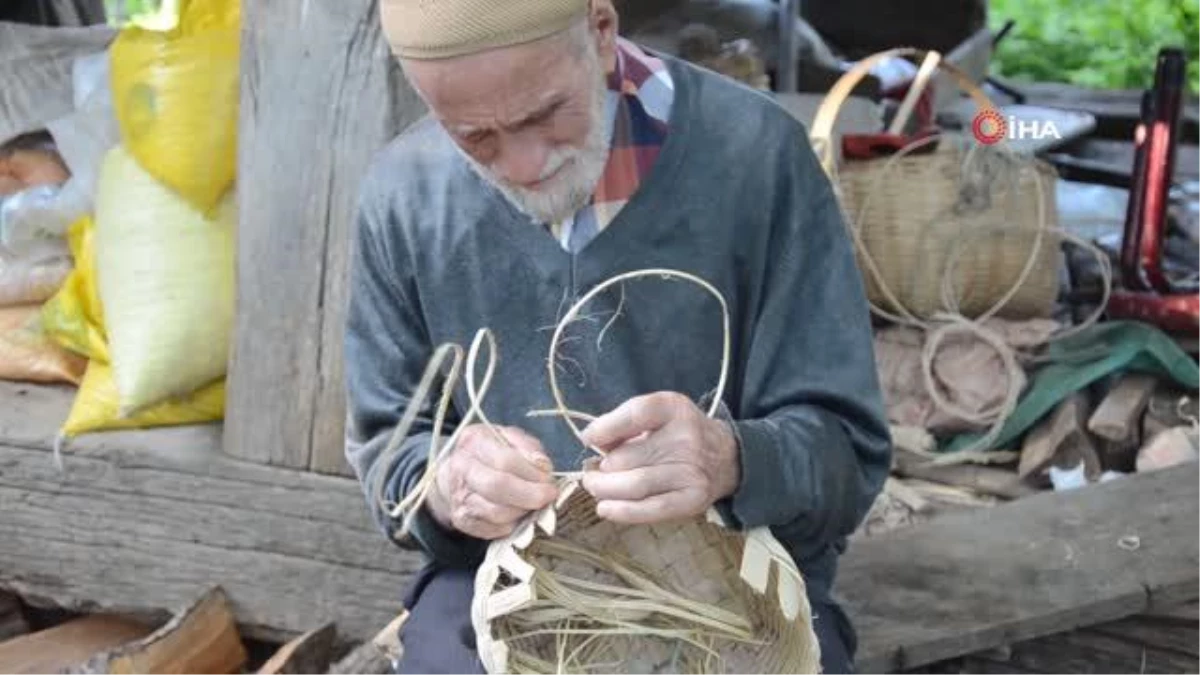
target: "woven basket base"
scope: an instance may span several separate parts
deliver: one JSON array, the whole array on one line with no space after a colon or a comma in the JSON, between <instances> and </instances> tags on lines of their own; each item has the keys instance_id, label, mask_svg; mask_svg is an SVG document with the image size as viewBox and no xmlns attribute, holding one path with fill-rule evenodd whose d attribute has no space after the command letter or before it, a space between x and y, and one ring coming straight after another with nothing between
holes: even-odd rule
<instances>
[{"instance_id":1,"label":"woven basket base","mask_svg":"<svg viewBox=\"0 0 1200 675\"><path fill-rule=\"evenodd\" d=\"M819 652L806 599L796 619L787 620L779 602L779 567L771 565L765 594L751 587L740 575L747 536L704 519L647 526L620 526L597 518L594 501L587 492L579 488L558 508L554 538L604 554L633 561L653 574L657 583L693 600L716 606L745 618L751 624L754 644L719 639L710 646L720 655L709 672L803 673L819 670ZM591 643L604 645L585 662L596 664L593 672L640 673L703 672L684 657L702 658L704 650L672 638L641 635L604 637ZM548 538L541 531L538 538L518 553L523 559L557 575L620 586L626 585L613 574L582 559L568 559L539 552L539 542ZM515 630L508 615L499 617L481 627L488 633L480 642L481 649L494 640L503 642L509 653L521 652L555 665L559 657L556 635L511 638ZM505 574L492 589L493 593L514 582ZM573 636L575 646L586 638ZM477 587L477 597L487 590Z\"/></svg>"}]
</instances>

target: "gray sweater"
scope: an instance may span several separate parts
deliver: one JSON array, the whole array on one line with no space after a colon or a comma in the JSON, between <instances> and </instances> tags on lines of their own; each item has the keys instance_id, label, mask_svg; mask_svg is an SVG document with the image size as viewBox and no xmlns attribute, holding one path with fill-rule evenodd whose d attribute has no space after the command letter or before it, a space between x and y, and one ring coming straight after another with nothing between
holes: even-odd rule
<instances>
[{"instance_id":1,"label":"gray sweater","mask_svg":"<svg viewBox=\"0 0 1200 675\"><path fill-rule=\"evenodd\" d=\"M353 252L345 357L348 392L347 457L367 489L380 477L394 500L409 491L424 471L431 419L424 413L389 467L378 459L436 346L450 340L466 347L480 327L490 327L498 340L499 364L484 410L495 424L521 426L540 439L558 471L577 469L587 453L560 419L526 417L529 410L553 408L545 367L553 326L573 301L601 282L622 272L651 267L673 268L700 276L718 288L731 307L732 347L729 380L721 401L739 444L741 483L734 496L716 505L738 527L770 526L801 567L816 598L825 596L832 583L838 554L881 488L890 463L890 442L874 362L868 309L851 245L826 177L815 160L804 127L765 96L672 58L668 60L677 89L668 138L650 175L612 223L576 255L564 251L545 227L531 222L469 169L438 124L426 118L404 133L379 155L365 179ZM722 335L718 304L709 294L685 282L644 278L607 290L584 310L590 319L573 323L559 358L559 384L571 409L600 415L637 394L672 389L701 402L717 383ZM406 547L416 546L444 566L473 566L481 560L487 543L445 530L422 514ZM396 528L368 493L368 505L381 528L393 536ZM468 408L462 385L454 397L457 412Z\"/></svg>"}]
</instances>

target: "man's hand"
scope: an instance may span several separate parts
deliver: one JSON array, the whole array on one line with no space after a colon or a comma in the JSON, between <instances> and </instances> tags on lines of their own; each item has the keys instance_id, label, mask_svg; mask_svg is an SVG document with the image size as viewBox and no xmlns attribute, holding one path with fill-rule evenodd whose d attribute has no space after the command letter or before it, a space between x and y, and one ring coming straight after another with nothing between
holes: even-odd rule
<instances>
[{"instance_id":1,"label":"man's hand","mask_svg":"<svg viewBox=\"0 0 1200 675\"><path fill-rule=\"evenodd\" d=\"M740 468L736 441L727 424L707 417L688 397L676 393L662 392L631 399L611 412L596 419L583 432L584 440L607 453L598 470L585 472L582 486L597 499L597 512L600 517L620 523L646 524L690 517L704 513L713 503L734 493L740 481Z\"/></svg>"},{"instance_id":2,"label":"man's hand","mask_svg":"<svg viewBox=\"0 0 1200 675\"><path fill-rule=\"evenodd\" d=\"M557 488L552 479L552 464L537 440L522 430L512 427L495 427L509 443L503 444L483 425L475 424L464 428L454 448L447 450L450 454L439 464L435 485L428 498L427 507L436 520L443 526L480 539L493 540L509 535L518 522L529 513L549 505L557 496Z\"/></svg>"}]
</instances>

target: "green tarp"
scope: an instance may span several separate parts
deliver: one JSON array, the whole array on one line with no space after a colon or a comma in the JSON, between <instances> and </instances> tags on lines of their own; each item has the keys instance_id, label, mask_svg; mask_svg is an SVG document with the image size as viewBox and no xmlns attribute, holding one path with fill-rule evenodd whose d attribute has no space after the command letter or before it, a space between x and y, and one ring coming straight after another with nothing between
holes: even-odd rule
<instances>
[{"instance_id":1,"label":"green tarp","mask_svg":"<svg viewBox=\"0 0 1200 675\"><path fill-rule=\"evenodd\" d=\"M1200 370L1194 360L1163 332L1147 324L1130 321L1113 321L1094 325L1076 335L1053 342L1048 346L1045 362L1035 372L1013 415L1008 419L999 435L987 449L1007 448L1068 396L1109 375L1132 371L1146 373L1172 380L1180 386L1193 390L1200 389ZM947 453L963 449L980 438L983 434L964 434L950 439L941 449Z\"/></svg>"}]
</instances>

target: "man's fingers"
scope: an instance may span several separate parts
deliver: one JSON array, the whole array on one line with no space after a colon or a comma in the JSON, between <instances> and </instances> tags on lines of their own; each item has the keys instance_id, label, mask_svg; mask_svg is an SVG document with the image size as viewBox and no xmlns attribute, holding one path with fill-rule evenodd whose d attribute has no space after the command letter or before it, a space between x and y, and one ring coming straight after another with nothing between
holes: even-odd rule
<instances>
[{"instance_id":1,"label":"man's fingers","mask_svg":"<svg viewBox=\"0 0 1200 675\"><path fill-rule=\"evenodd\" d=\"M693 472L679 465L664 464L655 466L647 466L619 472L599 471L584 472L583 487L598 501L610 500L627 501L644 500L657 495L685 488L691 481Z\"/></svg>"},{"instance_id":2,"label":"man's fingers","mask_svg":"<svg viewBox=\"0 0 1200 675\"><path fill-rule=\"evenodd\" d=\"M625 524L652 524L694 516L696 509L696 497L683 490L676 490L636 501L610 500L598 501L596 511L599 517L613 522Z\"/></svg>"},{"instance_id":3,"label":"man's fingers","mask_svg":"<svg viewBox=\"0 0 1200 675\"><path fill-rule=\"evenodd\" d=\"M494 525L511 526L523 517L528 511L514 507L492 502L479 494L471 492L464 501L463 506L466 515L476 520L483 521Z\"/></svg>"},{"instance_id":4,"label":"man's fingers","mask_svg":"<svg viewBox=\"0 0 1200 675\"><path fill-rule=\"evenodd\" d=\"M513 524L497 525L471 515L462 515L454 521L454 528L459 532L482 540L495 540L509 535L513 529Z\"/></svg>"},{"instance_id":5,"label":"man's fingers","mask_svg":"<svg viewBox=\"0 0 1200 675\"><path fill-rule=\"evenodd\" d=\"M557 495L557 487L551 482L530 481L513 474L503 472L486 465L480 464L470 470L464 478L469 489L489 501L498 504L530 511L543 508L552 502Z\"/></svg>"},{"instance_id":6,"label":"man's fingers","mask_svg":"<svg viewBox=\"0 0 1200 675\"><path fill-rule=\"evenodd\" d=\"M487 429L480 430L481 438L475 442L475 452L480 462L494 469L516 475L526 480L536 482L547 482L551 480L552 462L544 452L538 440L521 430L509 427L497 428L507 443L503 443Z\"/></svg>"},{"instance_id":7,"label":"man's fingers","mask_svg":"<svg viewBox=\"0 0 1200 675\"><path fill-rule=\"evenodd\" d=\"M604 472L624 472L643 467L653 466L661 462L660 442L656 442L655 435L651 434L645 438L623 444L609 450L599 464L599 469Z\"/></svg>"},{"instance_id":8,"label":"man's fingers","mask_svg":"<svg viewBox=\"0 0 1200 675\"><path fill-rule=\"evenodd\" d=\"M600 449L608 449L617 446L646 432L652 432L667 424L677 415L681 405L686 399L683 395L667 392L660 392L631 398L613 410L593 420L583 432L583 438L589 444Z\"/></svg>"}]
</instances>

